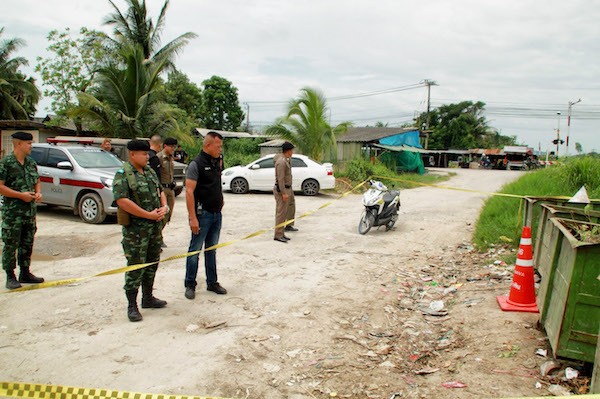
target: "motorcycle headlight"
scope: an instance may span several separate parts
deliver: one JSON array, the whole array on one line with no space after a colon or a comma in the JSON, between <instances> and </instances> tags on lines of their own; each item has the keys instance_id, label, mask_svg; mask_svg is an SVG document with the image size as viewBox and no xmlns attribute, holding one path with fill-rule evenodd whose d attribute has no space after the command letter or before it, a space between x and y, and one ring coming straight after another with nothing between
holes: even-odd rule
<instances>
[{"instance_id":1,"label":"motorcycle headlight","mask_svg":"<svg viewBox=\"0 0 600 399\"><path fill-rule=\"evenodd\" d=\"M100 178L101 181L105 187L110 188L111 188L113 183L113 179L111 178Z\"/></svg>"}]
</instances>

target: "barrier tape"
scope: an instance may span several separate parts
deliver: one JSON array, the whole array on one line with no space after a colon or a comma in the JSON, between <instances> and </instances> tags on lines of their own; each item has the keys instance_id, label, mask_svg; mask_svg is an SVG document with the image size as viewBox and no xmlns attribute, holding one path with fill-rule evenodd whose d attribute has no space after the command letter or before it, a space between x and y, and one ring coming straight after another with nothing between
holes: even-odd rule
<instances>
[{"instance_id":1,"label":"barrier tape","mask_svg":"<svg viewBox=\"0 0 600 399\"><path fill-rule=\"evenodd\" d=\"M195 251L170 256L160 260L158 263L163 263L192 256L204 252L232 245L238 242L259 236L280 227L284 227L299 219L306 217L314 213L331 205L336 201L348 195L365 184L368 180L358 184L351 189L340 195L332 201L329 201L314 210L306 212L295 218L286 221L268 229L259 230L241 238L232 240L214 245L213 246ZM146 263L131 265L109 270L92 275L83 277L57 280L24 286L16 289L0 292L4 294L43 289L58 286L72 284L85 280L93 278L123 273L140 269L157 263L157 262Z\"/></svg>"},{"instance_id":2,"label":"barrier tape","mask_svg":"<svg viewBox=\"0 0 600 399\"><path fill-rule=\"evenodd\" d=\"M15 382L0 382L0 397L19 398L46 399L53 399L57 398L66 399L224 399L224 398L200 396L157 394L153 394L132 392L93 388L84 388L54 385L38 384Z\"/></svg>"},{"instance_id":3,"label":"barrier tape","mask_svg":"<svg viewBox=\"0 0 600 399\"><path fill-rule=\"evenodd\" d=\"M0 397L17 398L46 399L53 399L57 398L64 399L224 399L226 398L217 397L159 394L153 394L92 388L82 388L65 386L27 383L17 382L0 382ZM579 395L586 399L600 399L600 394ZM548 395L543 397L522 397L517 399L547 399ZM557 396L556 399L564 399L571 398L571 396Z\"/></svg>"}]
</instances>

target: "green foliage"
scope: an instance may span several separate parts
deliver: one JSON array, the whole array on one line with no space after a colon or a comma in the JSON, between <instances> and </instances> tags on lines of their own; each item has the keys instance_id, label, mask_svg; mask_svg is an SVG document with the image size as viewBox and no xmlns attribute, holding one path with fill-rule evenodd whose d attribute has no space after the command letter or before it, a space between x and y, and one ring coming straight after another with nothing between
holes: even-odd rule
<instances>
[{"instance_id":1,"label":"green foliage","mask_svg":"<svg viewBox=\"0 0 600 399\"><path fill-rule=\"evenodd\" d=\"M164 86L165 96L165 100L166 102L175 106L182 110L194 121L200 119L201 115L202 93L200 88L195 84L189 80L188 76L181 72L177 71L169 73L167 81Z\"/></svg>"},{"instance_id":2,"label":"green foliage","mask_svg":"<svg viewBox=\"0 0 600 399\"><path fill-rule=\"evenodd\" d=\"M239 104L238 95L238 89L234 87L230 81L218 76L214 76L202 82L204 89L202 92L202 103L200 107L201 123L205 128L210 129L229 131L237 131L241 124L245 116Z\"/></svg>"},{"instance_id":3,"label":"green foliage","mask_svg":"<svg viewBox=\"0 0 600 399\"><path fill-rule=\"evenodd\" d=\"M20 68L28 65L28 61L22 57L11 58L13 53L25 45L24 40L17 38L0 40L0 119L28 119L35 113L35 109L40 97L40 93L35 84L35 80L20 72ZM4 31L4 26L0 30L0 38Z\"/></svg>"},{"instance_id":4,"label":"green foliage","mask_svg":"<svg viewBox=\"0 0 600 399\"><path fill-rule=\"evenodd\" d=\"M394 187L399 188L412 188L420 186L420 183L429 184L434 184L448 179L448 176L432 175L421 175L414 173L397 173L389 168L377 159L372 163L362 158L355 158L346 165L345 171L336 171L336 178L346 178L350 180L353 186L361 182L371 178L381 181L390 188Z\"/></svg>"},{"instance_id":5,"label":"green foliage","mask_svg":"<svg viewBox=\"0 0 600 399\"><path fill-rule=\"evenodd\" d=\"M425 126L429 118L429 127L432 131L429 141L429 148L436 149L500 148L506 145L516 145L516 136L501 136L496 130L488 126L483 113L486 104L480 101L474 103L470 101L464 101L459 103L443 105L430 112L428 116L426 112L419 115L415 122L415 126Z\"/></svg>"},{"instance_id":6,"label":"green foliage","mask_svg":"<svg viewBox=\"0 0 600 399\"><path fill-rule=\"evenodd\" d=\"M224 158L224 167L229 167L239 165L245 165L255 160L260 157L260 149L258 145L264 141L263 139L255 138L249 138L231 139L229 138L224 140L223 150Z\"/></svg>"},{"instance_id":7,"label":"green foliage","mask_svg":"<svg viewBox=\"0 0 600 399\"><path fill-rule=\"evenodd\" d=\"M320 91L310 88L302 88L299 98L290 100L287 115L279 120L273 125L266 127L265 134L272 136L279 137L292 143L303 153L319 162L324 160L331 161L336 160L336 138L346 132L351 123L344 122L334 127L329 125L326 115L328 110L325 97Z\"/></svg>"},{"instance_id":8,"label":"green foliage","mask_svg":"<svg viewBox=\"0 0 600 399\"><path fill-rule=\"evenodd\" d=\"M581 157L570 161L561 166L542 169L526 173L518 180L503 187L501 193L532 196L572 196L585 184L590 198L600 198L600 179L598 173L600 169L600 159L589 157ZM492 245L506 241L505 237L514 242L518 242L521 232L520 199L494 196L487 200L477 222L473 240L478 249L485 249Z\"/></svg>"},{"instance_id":9,"label":"green foliage","mask_svg":"<svg viewBox=\"0 0 600 399\"><path fill-rule=\"evenodd\" d=\"M123 46L139 45L143 53L143 59L159 63L165 63L165 67L169 68L173 66L174 57L187 45L189 41L197 36L196 34L189 32L183 34L174 39L161 48L159 48L161 40L160 36L165 25L166 16L169 0L165 1L156 22L153 22L148 13L145 0L124 0L128 6L126 13L122 13L112 0L109 1L115 11L104 19L104 24L112 26L114 37L110 39L113 44L116 48Z\"/></svg>"},{"instance_id":10,"label":"green foliage","mask_svg":"<svg viewBox=\"0 0 600 399\"><path fill-rule=\"evenodd\" d=\"M62 116L66 115L67 111L75 106L78 92L85 92L91 84L96 70L110 59L111 54L107 49L107 38L104 33L84 28L80 30L78 38L73 38L69 28L62 32L55 30L50 31L47 38L50 43L46 50L54 55L47 58L37 57L36 72L40 73L45 86L43 94L52 98L51 110L58 115Z\"/></svg>"}]
</instances>

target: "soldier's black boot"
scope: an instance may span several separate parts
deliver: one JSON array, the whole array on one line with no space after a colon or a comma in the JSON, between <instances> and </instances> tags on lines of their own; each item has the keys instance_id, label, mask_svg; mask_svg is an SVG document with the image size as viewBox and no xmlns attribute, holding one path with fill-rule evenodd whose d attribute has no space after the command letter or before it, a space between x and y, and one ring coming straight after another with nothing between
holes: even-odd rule
<instances>
[{"instance_id":1,"label":"soldier's black boot","mask_svg":"<svg viewBox=\"0 0 600 399\"><path fill-rule=\"evenodd\" d=\"M152 295L153 289L153 282L143 282L142 285L142 305L141 303L142 308L162 308L167 305L167 301L161 300L157 298Z\"/></svg>"},{"instance_id":2,"label":"soldier's black boot","mask_svg":"<svg viewBox=\"0 0 600 399\"><path fill-rule=\"evenodd\" d=\"M7 277L6 288L9 289L16 289L21 287L21 285L17 280L14 271L10 270L12 271L6 271Z\"/></svg>"},{"instance_id":3,"label":"soldier's black boot","mask_svg":"<svg viewBox=\"0 0 600 399\"><path fill-rule=\"evenodd\" d=\"M19 278L19 282L21 283L25 283L38 284L44 282L44 278L38 277L37 277L30 272L29 267L22 267L20 270Z\"/></svg>"},{"instance_id":4,"label":"soldier's black boot","mask_svg":"<svg viewBox=\"0 0 600 399\"><path fill-rule=\"evenodd\" d=\"M137 304L137 298L138 290L130 290L125 292L128 300L128 317L131 322L141 321L143 318L139 311Z\"/></svg>"}]
</instances>

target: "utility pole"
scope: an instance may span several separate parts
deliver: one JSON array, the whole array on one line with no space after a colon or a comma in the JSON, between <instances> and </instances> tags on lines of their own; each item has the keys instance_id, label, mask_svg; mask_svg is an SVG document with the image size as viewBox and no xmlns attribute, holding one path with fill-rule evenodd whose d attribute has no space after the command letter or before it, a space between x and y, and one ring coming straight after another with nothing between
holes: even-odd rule
<instances>
[{"instance_id":1,"label":"utility pole","mask_svg":"<svg viewBox=\"0 0 600 399\"><path fill-rule=\"evenodd\" d=\"M566 154L568 157L569 153L569 144L570 130L570 126L571 114L572 106L581 102L581 98L574 102L569 101L568 104L568 111L567 126L566 147Z\"/></svg>"},{"instance_id":2,"label":"utility pole","mask_svg":"<svg viewBox=\"0 0 600 399\"><path fill-rule=\"evenodd\" d=\"M432 81L428 79L425 79L421 82L424 83L427 87L427 103L426 116L425 129L424 133L426 133L425 149L427 149L428 145L429 130L430 120L430 96L431 86L437 86L438 84L434 81Z\"/></svg>"},{"instance_id":3,"label":"utility pole","mask_svg":"<svg viewBox=\"0 0 600 399\"><path fill-rule=\"evenodd\" d=\"M244 102L243 104L245 105L246 109L247 122L246 129L249 134L250 127L250 107L248 102Z\"/></svg>"},{"instance_id":4,"label":"utility pole","mask_svg":"<svg viewBox=\"0 0 600 399\"><path fill-rule=\"evenodd\" d=\"M556 139L556 157L558 160L559 154L560 134L560 119L561 111L557 112L557 120Z\"/></svg>"}]
</instances>

